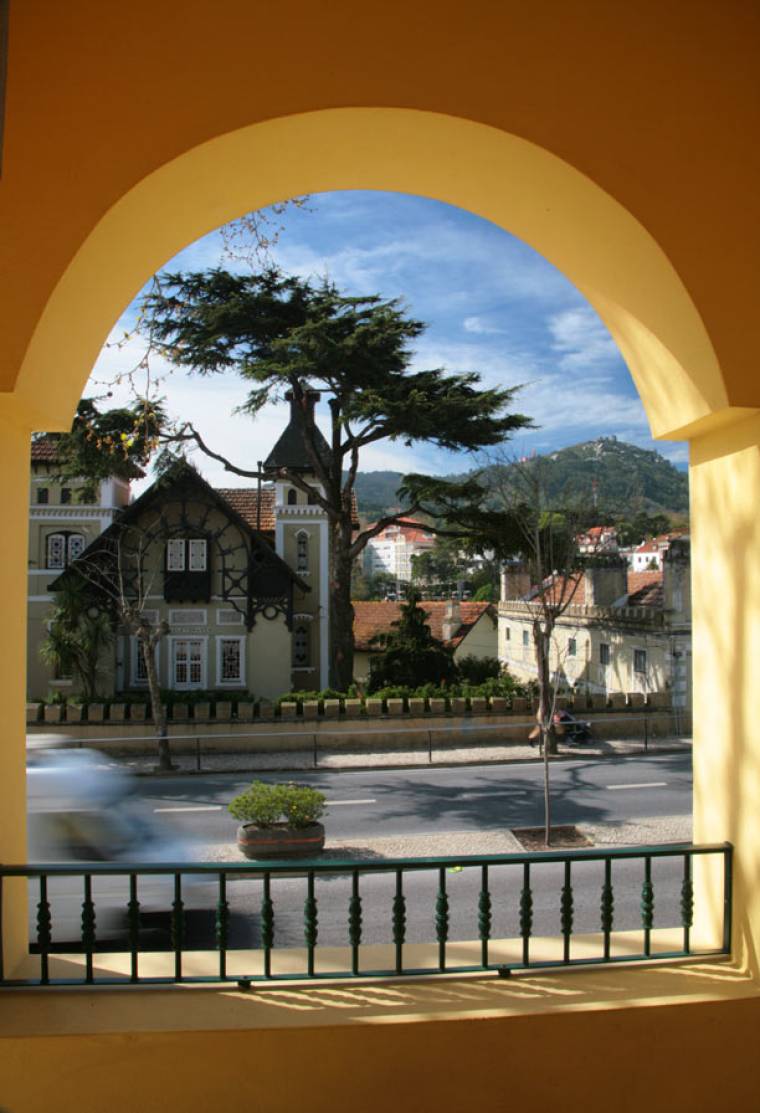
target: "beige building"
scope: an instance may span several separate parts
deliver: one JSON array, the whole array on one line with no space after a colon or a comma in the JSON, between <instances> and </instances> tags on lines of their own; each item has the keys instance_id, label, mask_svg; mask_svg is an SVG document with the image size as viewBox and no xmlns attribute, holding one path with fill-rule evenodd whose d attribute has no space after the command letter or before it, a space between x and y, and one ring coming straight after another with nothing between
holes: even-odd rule
<instances>
[{"instance_id":1,"label":"beige building","mask_svg":"<svg viewBox=\"0 0 760 1113\"><path fill-rule=\"evenodd\" d=\"M119 550L122 566L130 568L125 586L129 595L139 598L152 624L165 623L167 631L156 648L156 666L161 687L178 691L249 692L269 700L292 689L320 689L329 683L328 537L326 513L290 482L277 478L283 466L301 473L311 484L315 483L300 429L298 411L292 406L289 423L263 466L274 481L256 488L212 489L190 465L180 465L129 504L129 486L118 481L101 484L102 507L72 505L50 478L54 465L53 457L34 461L31 554L42 568L30 567L29 696L44 697L52 686L74 691L71 679L55 679L38 657L53 599L48 587L73 560L82 557L82 568ZM111 691L130 693L148 689L146 670L136 635L125 629L117 628L114 660L103 670L112 677L105 685ZM325 441L319 450L330 452Z\"/></svg>"},{"instance_id":2,"label":"beige building","mask_svg":"<svg viewBox=\"0 0 760 1113\"><path fill-rule=\"evenodd\" d=\"M426 611L432 635L452 649L455 662L470 655L478 658L497 657L497 622L495 606L487 602L432 601L422 600L420 606ZM366 683L369 677L371 657L380 651L372 643L377 635L391 633L393 623L399 620L401 603L390 601L354 601L354 632L355 642L354 675L358 683Z\"/></svg>"},{"instance_id":3,"label":"beige building","mask_svg":"<svg viewBox=\"0 0 760 1113\"><path fill-rule=\"evenodd\" d=\"M691 608L689 542L673 542L665 557L662 570L638 573L627 569L624 559L612 555L597 558L578 577L571 603L556 623L550 661L560 689L582 690L592 694L671 692L675 706L691 706ZM498 656L503 665L521 681L537 678L532 637L532 622L538 611L535 589L531 589L527 575L518 569L503 573L498 622Z\"/></svg>"},{"instance_id":4,"label":"beige building","mask_svg":"<svg viewBox=\"0 0 760 1113\"><path fill-rule=\"evenodd\" d=\"M71 562L83 553L95 538L111 525L119 511L130 502L130 485L117 477L94 484L95 498L80 480L59 480L56 437L44 436L33 439L31 450L30 502L29 511L27 683L27 697L40 699L57 690L65 692L72 688L69 680L56 676L53 667L43 662L39 650L46 637L50 611L54 601L49 586Z\"/></svg>"},{"instance_id":5,"label":"beige building","mask_svg":"<svg viewBox=\"0 0 760 1113\"><path fill-rule=\"evenodd\" d=\"M424 524L411 518L388 526L369 540L365 548L365 571L369 576L384 572L395 577L397 581L408 583L412 580L413 558L433 549L436 542L435 536L429 532Z\"/></svg>"}]
</instances>

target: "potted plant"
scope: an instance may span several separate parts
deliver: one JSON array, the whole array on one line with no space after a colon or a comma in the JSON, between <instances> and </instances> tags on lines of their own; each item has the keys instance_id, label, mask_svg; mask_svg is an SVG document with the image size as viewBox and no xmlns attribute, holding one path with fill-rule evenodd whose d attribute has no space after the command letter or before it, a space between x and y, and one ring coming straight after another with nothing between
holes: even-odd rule
<instances>
[{"instance_id":1,"label":"potted plant","mask_svg":"<svg viewBox=\"0 0 760 1113\"><path fill-rule=\"evenodd\" d=\"M272 784L256 781L233 799L228 806L231 815L240 822L237 833L238 847L247 859L306 857L322 851L325 839L324 826L318 822L324 811L325 795L310 787L292 783Z\"/></svg>"}]
</instances>

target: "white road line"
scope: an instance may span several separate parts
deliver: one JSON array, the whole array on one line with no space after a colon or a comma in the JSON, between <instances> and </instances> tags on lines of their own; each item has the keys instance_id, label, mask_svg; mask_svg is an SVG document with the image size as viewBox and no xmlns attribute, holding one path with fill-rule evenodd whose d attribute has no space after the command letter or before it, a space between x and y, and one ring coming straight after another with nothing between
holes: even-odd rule
<instances>
[{"instance_id":1,"label":"white road line","mask_svg":"<svg viewBox=\"0 0 760 1113\"><path fill-rule=\"evenodd\" d=\"M222 810L222 805L199 805L197 806L176 806L153 808L154 813L183 812L198 812L217 811Z\"/></svg>"},{"instance_id":2,"label":"white road line","mask_svg":"<svg viewBox=\"0 0 760 1113\"><path fill-rule=\"evenodd\" d=\"M666 787L669 782L647 782L649 783L626 784L610 785L604 786L610 790L617 790L640 789L649 788Z\"/></svg>"},{"instance_id":3,"label":"white road line","mask_svg":"<svg viewBox=\"0 0 760 1113\"><path fill-rule=\"evenodd\" d=\"M324 805L329 806L364 805L377 803L376 799L367 798L369 799L343 800L326 800Z\"/></svg>"}]
</instances>

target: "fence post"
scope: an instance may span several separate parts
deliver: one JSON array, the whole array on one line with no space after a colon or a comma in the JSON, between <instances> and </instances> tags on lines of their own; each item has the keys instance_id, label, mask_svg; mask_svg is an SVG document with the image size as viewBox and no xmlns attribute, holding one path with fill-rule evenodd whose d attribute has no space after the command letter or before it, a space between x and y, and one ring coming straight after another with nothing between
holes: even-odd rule
<instances>
[{"instance_id":1,"label":"fence post","mask_svg":"<svg viewBox=\"0 0 760 1113\"><path fill-rule=\"evenodd\" d=\"M196 772L201 773L201 741L200 737L196 737Z\"/></svg>"},{"instance_id":2,"label":"fence post","mask_svg":"<svg viewBox=\"0 0 760 1113\"><path fill-rule=\"evenodd\" d=\"M315 732L313 735L313 766L315 769L318 768L318 750L317 735Z\"/></svg>"},{"instance_id":3,"label":"fence post","mask_svg":"<svg viewBox=\"0 0 760 1113\"><path fill-rule=\"evenodd\" d=\"M645 713L644 718L644 749L646 754L648 751L648 737L649 717L647 713Z\"/></svg>"},{"instance_id":4,"label":"fence post","mask_svg":"<svg viewBox=\"0 0 760 1113\"><path fill-rule=\"evenodd\" d=\"M429 764L432 764L433 759L432 756L432 731L428 729L428 739L429 743L428 752Z\"/></svg>"}]
</instances>

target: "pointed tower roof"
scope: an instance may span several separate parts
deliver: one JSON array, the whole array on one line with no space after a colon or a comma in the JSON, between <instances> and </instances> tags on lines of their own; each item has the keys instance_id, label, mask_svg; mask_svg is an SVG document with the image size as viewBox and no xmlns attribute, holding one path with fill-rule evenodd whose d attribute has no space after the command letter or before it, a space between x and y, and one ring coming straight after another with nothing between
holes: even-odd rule
<instances>
[{"instance_id":1,"label":"pointed tower roof","mask_svg":"<svg viewBox=\"0 0 760 1113\"><path fill-rule=\"evenodd\" d=\"M280 468L286 467L295 471L314 472L314 467L308 452L304 435L304 416L294 397L293 392L289 391L285 397L290 403L290 421L264 463L264 470L273 472ZM331 453L327 441L317 427L316 432L316 447L321 459L328 463ZM309 390L304 393L308 412L313 415L315 405L320 396L319 391Z\"/></svg>"}]
</instances>

